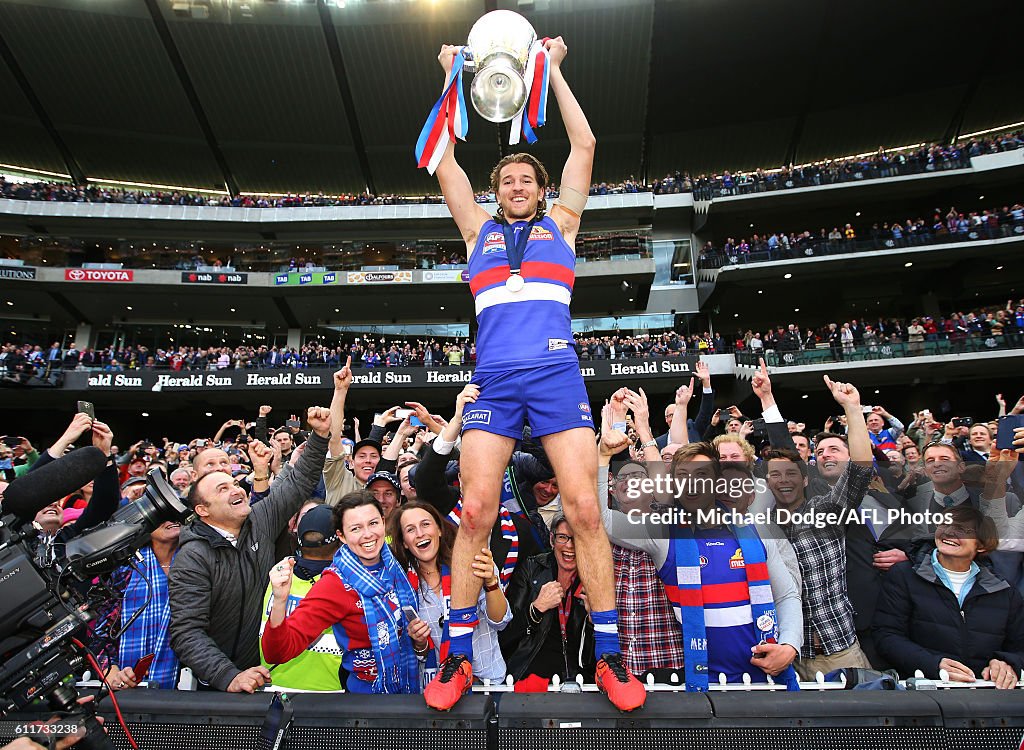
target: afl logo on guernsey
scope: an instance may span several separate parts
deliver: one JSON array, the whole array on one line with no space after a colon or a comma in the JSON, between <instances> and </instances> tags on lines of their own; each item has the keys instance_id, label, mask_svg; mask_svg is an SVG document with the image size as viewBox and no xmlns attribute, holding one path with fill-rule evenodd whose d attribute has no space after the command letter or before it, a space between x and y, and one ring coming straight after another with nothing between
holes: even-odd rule
<instances>
[{"instance_id":1,"label":"afl logo on guernsey","mask_svg":"<svg viewBox=\"0 0 1024 750\"><path fill-rule=\"evenodd\" d=\"M541 226L534 226L531 231L529 239L531 240L553 241L554 237L553 233L549 230Z\"/></svg>"},{"instance_id":2,"label":"afl logo on guernsey","mask_svg":"<svg viewBox=\"0 0 1024 750\"><path fill-rule=\"evenodd\" d=\"M505 252L505 242L504 235L500 232L491 232L484 238L483 249L483 255L493 254L501 252Z\"/></svg>"}]
</instances>

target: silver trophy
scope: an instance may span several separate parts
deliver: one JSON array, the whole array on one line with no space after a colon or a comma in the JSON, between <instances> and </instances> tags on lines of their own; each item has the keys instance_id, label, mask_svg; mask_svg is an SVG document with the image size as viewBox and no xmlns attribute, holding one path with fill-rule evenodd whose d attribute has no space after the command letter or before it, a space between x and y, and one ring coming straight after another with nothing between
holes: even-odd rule
<instances>
[{"instance_id":1,"label":"silver trophy","mask_svg":"<svg viewBox=\"0 0 1024 750\"><path fill-rule=\"evenodd\" d=\"M469 56L466 63L466 69L474 73L469 95L473 106L482 117L495 124L511 120L523 110L527 99L525 73L531 48L537 39L535 30L527 19L513 11L497 10L486 14L476 22L469 33L468 42Z\"/></svg>"}]
</instances>

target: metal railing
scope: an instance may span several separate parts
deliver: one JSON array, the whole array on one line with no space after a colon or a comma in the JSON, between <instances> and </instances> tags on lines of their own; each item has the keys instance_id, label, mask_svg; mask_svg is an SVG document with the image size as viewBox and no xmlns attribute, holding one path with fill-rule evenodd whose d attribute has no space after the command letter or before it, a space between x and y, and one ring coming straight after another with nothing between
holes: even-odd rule
<instances>
[{"instance_id":1,"label":"metal railing","mask_svg":"<svg viewBox=\"0 0 1024 750\"><path fill-rule=\"evenodd\" d=\"M988 351L1015 350L1024 348L1024 333L998 335L973 333L954 338L942 338L920 342L900 342L881 341L871 344L855 346L832 346L819 344L816 348L786 351L777 349L736 351L734 355L737 365L757 367L761 357L771 367L803 366L839 362L869 362L925 356L969 354Z\"/></svg>"},{"instance_id":2,"label":"metal railing","mask_svg":"<svg viewBox=\"0 0 1024 750\"><path fill-rule=\"evenodd\" d=\"M702 254L698 260L698 269L713 269L774 261L835 256L861 252L892 250L903 248L910 249L934 245L991 240L1011 237L1024 238L1024 220L1018 220L997 227L981 226L972 226L965 232L951 233L947 231L935 232L929 229L915 234L902 233L898 238L890 231L881 231L867 238L832 240L815 236L786 246L781 245L770 249L764 241L744 252L736 250L729 252L717 248L711 253Z\"/></svg>"},{"instance_id":3,"label":"metal railing","mask_svg":"<svg viewBox=\"0 0 1024 750\"><path fill-rule=\"evenodd\" d=\"M784 190L842 184L970 168L970 154L964 150L937 156L931 160L916 153L909 155L905 159L893 158L887 161L876 159L799 167L788 171L736 174L729 176L718 176L712 184L695 184L692 190L695 200L710 200Z\"/></svg>"}]
</instances>

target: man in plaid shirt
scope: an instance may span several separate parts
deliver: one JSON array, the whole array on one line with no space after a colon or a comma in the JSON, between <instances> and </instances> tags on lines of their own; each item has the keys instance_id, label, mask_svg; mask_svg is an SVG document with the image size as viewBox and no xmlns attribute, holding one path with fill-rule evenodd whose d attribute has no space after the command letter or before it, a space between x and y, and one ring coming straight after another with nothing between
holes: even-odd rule
<instances>
[{"instance_id":1,"label":"man in plaid shirt","mask_svg":"<svg viewBox=\"0 0 1024 750\"><path fill-rule=\"evenodd\" d=\"M613 544L612 549L615 580L616 607L619 613L619 640L627 666L633 674L640 675L649 671L678 671L681 680L684 666L684 653L680 629L673 613L655 564L648 553L624 548ZM627 513L634 508L649 513L654 497L637 493L637 499L630 499L625 491L614 493L620 511ZM638 480L648 476L647 469L642 464L630 461L619 467L616 473L616 486L625 487L630 480ZM599 454L598 494L600 503L608 503L608 485L607 458ZM667 674L655 674L657 679L667 682Z\"/></svg>"},{"instance_id":2,"label":"man in plaid shirt","mask_svg":"<svg viewBox=\"0 0 1024 750\"><path fill-rule=\"evenodd\" d=\"M775 498L776 509L800 515L797 524L783 514L777 514L777 521L795 548L802 576L802 602L804 617L804 640L800 660L794 665L801 679L812 680L818 671L824 673L844 667L871 667L861 648L856 633L853 608L847 592L846 521L818 528L814 522L829 513L840 517L858 508L863 499L872 476L872 450L858 391L852 384L833 382L826 376L825 381L837 403L843 408L847 418L848 438L828 433L817 436L815 449L816 463L819 473L831 487L828 493L806 498L807 468L794 451L770 450L766 455L768 469L767 480Z\"/></svg>"}]
</instances>

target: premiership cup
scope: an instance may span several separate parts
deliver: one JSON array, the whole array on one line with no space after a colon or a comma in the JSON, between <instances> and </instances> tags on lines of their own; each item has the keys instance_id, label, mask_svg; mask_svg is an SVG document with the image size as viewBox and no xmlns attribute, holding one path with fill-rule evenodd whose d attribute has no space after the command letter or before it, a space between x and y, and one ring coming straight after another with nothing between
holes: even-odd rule
<instances>
[{"instance_id":1,"label":"premiership cup","mask_svg":"<svg viewBox=\"0 0 1024 750\"><path fill-rule=\"evenodd\" d=\"M467 46L471 56L466 63L467 69L474 72L470 95L473 106L484 119L494 123L510 121L524 109L527 99L525 73L531 48L537 39L535 30L527 19L513 11L498 10L486 14L475 23L469 34Z\"/></svg>"}]
</instances>

